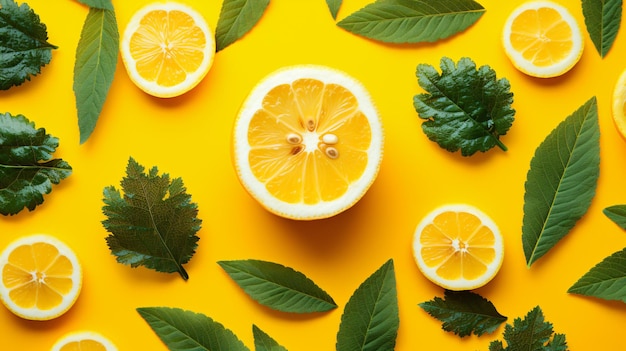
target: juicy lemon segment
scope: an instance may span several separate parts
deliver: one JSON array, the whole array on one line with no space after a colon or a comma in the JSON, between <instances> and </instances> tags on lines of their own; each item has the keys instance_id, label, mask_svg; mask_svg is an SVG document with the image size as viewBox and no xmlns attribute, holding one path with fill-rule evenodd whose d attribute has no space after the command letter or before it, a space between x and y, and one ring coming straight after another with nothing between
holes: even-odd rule
<instances>
[{"instance_id":1,"label":"juicy lemon segment","mask_svg":"<svg viewBox=\"0 0 626 351\"><path fill-rule=\"evenodd\" d=\"M280 70L263 80L253 91L244 105L236 122L234 134L234 149L237 172L245 188L270 211L282 216L295 219L313 219L330 217L354 205L370 186L376 176L382 156L382 128L377 112L366 91L356 80L339 71L319 66L297 66Z\"/></svg>"},{"instance_id":2,"label":"juicy lemon segment","mask_svg":"<svg viewBox=\"0 0 626 351\"><path fill-rule=\"evenodd\" d=\"M108 339L97 333L89 331L83 331L79 332L74 332L61 337L52 347L51 351L117 351L117 347Z\"/></svg>"},{"instance_id":3,"label":"juicy lemon segment","mask_svg":"<svg viewBox=\"0 0 626 351\"><path fill-rule=\"evenodd\" d=\"M431 211L419 224L415 233L413 249L415 258L419 268L426 277L436 284L450 290L471 290L484 285L492 279L498 271L503 261L503 244L501 235L495 223L479 210L471 206L465 205L447 205Z\"/></svg>"},{"instance_id":4,"label":"juicy lemon segment","mask_svg":"<svg viewBox=\"0 0 626 351\"><path fill-rule=\"evenodd\" d=\"M612 115L615 127L622 138L626 139L626 70L624 70L617 81L614 88L612 100Z\"/></svg>"}]
</instances>

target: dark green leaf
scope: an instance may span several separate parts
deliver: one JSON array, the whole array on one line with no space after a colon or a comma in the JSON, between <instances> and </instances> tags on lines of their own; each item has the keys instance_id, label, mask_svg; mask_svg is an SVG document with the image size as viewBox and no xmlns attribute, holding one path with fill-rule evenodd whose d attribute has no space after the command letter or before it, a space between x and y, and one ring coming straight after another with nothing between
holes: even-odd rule
<instances>
[{"instance_id":1,"label":"dark green leaf","mask_svg":"<svg viewBox=\"0 0 626 351\"><path fill-rule=\"evenodd\" d=\"M272 338L267 334L260 329L255 325L253 325L253 332L255 348L255 351L287 351L287 349L279 344Z\"/></svg>"},{"instance_id":2,"label":"dark green leaf","mask_svg":"<svg viewBox=\"0 0 626 351\"><path fill-rule=\"evenodd\" d=\"M461 58L457 64L447 57L442 57L440 65L442 71L440 75L435 68L426 64L418 65L416 74L420 85L427 93L414 96L414 106L420 118L426 120L422 124L422 129L429 139L436 142L444 149L454 152L460 149L463 156L469 156L479 151L484 152L497 145L504 150L508 150L499 138L507 133L514 120L515 111L511 106L513 99L509 82L505 78L497 79L495 71L488 66L483 66L477 69L475 64L470 58Z\"/></svg>"},{"instance_id":3,"label":"dark green leaf","mask_svg":"<svg viewBox=\"0 0 626 351\"><path fill-rule=\"evenodd\" d=\"M436 1L422 0L378 0L351 14L336 24L340 27L357 35L384 42L403 43L432 42L446 38L465 30L479 19L486 10L474 0L440 0Z\"/></svg>"},{"instance_id":4,"label":"dark green leaf","mask_svg":"<svg viewBox=\"0 0 626 351\"><path fill-rule=\"evenodd\" d=\"M389 260L359 286L346 304L337 336L336 351L389 351L394 350L399 324L399 316L395 274L393 260Z\"/></svg>"},{"instance_id":5,"label":"dark green leaf","mask_svg":"<svg viewBox=\"0 0 626 351\"><path fill-rule=\"evenodd\" d=\"M342 0L326 0L326 2L333 18L334 19L338 18L337 17L338 12L342 4Z\"/></svg>"},{"instance_id":6,"label":"dark green leaf","mask_svg":"<svg viewBox=\"0 0 626 351\"><path fill-rule=\"evenodd\" d=\"M14 0L0 0L0 89L5 90L19 85L40 73L42 67L49 63L52 57L52 49L58 48L48 42L48 38L46 25L41 22L39 16L25 3L18 5Z\"/></svg>"},{"instance_id":7,"label":"dark green leaf","mask_svg":"<svg viewBox=\"0 0 626 351\"><path fill-rule=\"evenodd\" d=\"M265 261L255 260L234 260L232 261L219 261L218 263L229 275L248 295L261 304L276 310L285 312L300 313L322 312L337 308L336 304L328 294L303 274L283 265Z\"/></svg>"},{"instance_id":8,"label":"dark green leaf","mask_svg":"<svg viewBox=\"0 0 626 351\"><path fill-rule=\"evenodd\" d=\"M620 27L622 12L622 0L582 0L582 8L587 30L599 54L603 57L608 53L614 42Z\"/></svg>"},{"instance_id":9,"label":"dark green leaf","mask_svg":"<svg viewBox=\"0 0 626 351\"><path fill-rule=\"evenodd\" d=\"M545 254L574 227L575 223L586 213L595 194L599 172L599 129L596 97L587 102L557 126L546 138L537 149L531 161L525 184L524 207L524 214L522 230L522 239L527 265L531 266L534 262Z\"/></svg>"},{"instance_id":10,"label":"dark green leaf","mask_svg":"<svg viewBox=\"0 0 626 351\"><path fill-rule=\"evenodd\" d=\"M121 184L124 196L113 186L105 187L104 192L104 203L103 212L107 218L102 222L104 227L110 234L106 239L108 246L118 262L135 267L141 266L167 273L178 272L185 281L189 277L182 265L188 262L194 254L199 239L196 235L201 225L201 220L197 218L198 209L196 204L191 202L191 196L187 194L181 178L170 179L168 174L158 175L158 169L154 166L148 173L144 173L144 168L131 157L127 167L127 176L122 179Z\"/></svg>"},{"instance_id":11,"label":"dark green leaf","mask_svg":"<svg viewBox=\"0 0 626 351\"><path fill-rule=\"evenodd\" d=\"M537 351L568 351L566 340L564 334L554 334L552 323L544 321L544 316L541 309L538 305L528 313L524 319L516 318L513 325L507 324L503 333L503 337L507 344L505 348L502 341L492 341L489 347L489 351L526 351L530 350Z\"/></svg>"},{"instance_id":12,"label":"dark green leaf","mask_svg":"<svg viewBox=\"0 0 626 351\"><path fill-rule=\"evenodd\" d=\"M76 59L74 69L74 82L73 87L75 95L80 135L80 143L85 142L93 131L105 101L115 73L119 48L119 35L117 23L114 11L91 8L84 23L76 52Z\"/></svg>"},{"instance_id":13,"label":"dark green leaf","mask_svg":"<svg viewBox=\"0 0 626 351\"><path fill-rule=\"evenodd\" d=\"M569 293L595 297L607 300L616 300L626 302L626 248L607 257L579 279L573 286L568 289Z\"/></svg>"},{"instance_id":14,"label":"dark green leaf","mask_svg":"<svg viewBox=\"0 0 626 351\"><path fill-rule=\"evenodd\" d=\"M112 10L114 9L111 0L76 0L79 2L90 7L91 8L107 10Z\"/></svg>"},{"instance_id":15,"label":"dark green leaf","mask_svg":"<svg viewBox=\"0 0 626 351\"><path fill-rule=\"evenodd\" d=\"M57 184L72 173L72 169L69 164L61 159L51 159L59 143L58 138L51 136L42 128L36 129L35 124L22 115L13 116L8 113L0 114L0 215L14 215L26 208L33 210L44 201L43 195L51 192L53 184Z\"/></svg>"},{"instance_id":16,"label":"dark green leaf","mask_svg":"<svg viewBox=\"0 0 626 351\"><path fill-rule=\"evenodd\" d=\"M606 216L623 229L626 229L626 205L614 205L616 206L611 206L604 209L603 212Z\"/></svg>"},{"instance_id":17,"label":"dark green leaf","mask_svg":"<svg viewBox=\"0 0 626 351\"><path fill-rule=\"evenodd\" d=\"M205 315L176 308L158 307L146 307L136 309L140 315L149 325L170 351L249 351L249 349L239 340L235 334L218 322Z\"/></svg>"},{"instance_id":18,"label":"dark green leaf","mask_svg":"<svg viewBox=\"0 0 626 351\"><path fill-rule=\"evenodd\" d=\"M221 9L216 29L216 51L222 50L242 37L253 28L256 23L260 20L266 8L269 4L269 0L224 0Z\"/></svg>"},{"instance_id":19,"label":"dark green leaf","mask_svg":"<svg viewBox=\"0 0 626 351\"><path fill-rule=\"evenodd\" d=\"M429 314L443 323L442 327L445 331L449 331L461 337L469 336L473 333L478 336L480 336L485 333L491 333L495 331L499 325L506 321L508 318L500 314L492 303L478 294L468 291L452 291L446 290L444 294L444 300L436 296L433 300L418 304Z\"/></svg>"}]
</instances>

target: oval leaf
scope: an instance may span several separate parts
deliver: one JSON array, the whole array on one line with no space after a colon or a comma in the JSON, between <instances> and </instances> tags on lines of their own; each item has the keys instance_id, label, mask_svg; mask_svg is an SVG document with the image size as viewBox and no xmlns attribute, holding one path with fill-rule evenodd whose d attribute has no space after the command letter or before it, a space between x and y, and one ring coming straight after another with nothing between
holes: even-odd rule
<instances>
[{"instance_id":1,"label":"oval leaf","mask_svg":"<svg viewBox=\"0 0 626 351\"><path fill-rule=\"evenodd\" d=\"M596 97L587 102L557 126L546 138L537 149L531 161L525 184L524 209L522 232L522 239L527 265L531 266L534 262L545 254L574 227L575 223L586 213L595 194L599 172L600 151L599 142L599 130Z\"/></svg>"},{"instance_id":2,"label":"oval leaf","mask_svg":"<svg viewBox=\"0 0 626 351\"><path fill-rule=\"evenodd\" d=\"M603 212L604 214L621 228L626 230L626 205L614 205L616 206L611 206L604 209Z\"/></svg>"},{"instance_id":3,"label":"oval leaf","mask_svg":"<svg viewBox=\"0 0 626 351\"><path fill-rule=\"evenodd\" d=\"M614 42L620 27L622 14L622 0L582 0L582 8L586 27L592 41L599 54L603 57L608 53Z\"/></svg>"},{"instance_id":4,"label":"oval leaf","mask_svg":"<svg viewBox=\"0 0 626 351\"><path fill-rule=\"evenodd\" d=\"M328 294L303 274L283 265L265 261L255 260L218 261L218 263L235 282L252 298L261 304L279 311L297 313L324 312L336 308L336 304Z\"/></svg>"},{"instance_id":5,"label":"oval leaf","mask_svg":"<svg viewBox=\"0 0 626 351\"><path fill-rule=\"evenodd\" d=\"M279 344L272 338L255 325L253 325L253 334L255 347L255 351L287 351L287 349Z\"/></svg>"},{"instance_id":6,"label":"oval leaf","mask_svg":"<svg viewBox=\"0 0 626 351\"><path fill-rule=\"evenodd\" d=\"M389 260L360 285L346 304L337 336L336 351L353 351L357 350L380 351L389 351L394 350L399 324L399 315L394 267L393 260Z\"/></svg>"},{"instance_id":7,"label":"oval leaf","mask_svg":"<svg viewBox=\"0 0 626 351\"><path fill-rule=\"evenodd\" d=\"M253 28L256 23L260 20L266 8L269 4L269 0L224 0L221 9L216 29L216 51L222 50L242 37Z\"/></svg>"},{"instance_id":8,"label":"oval leaf","mask_svg":"<svg viewBox=\"0 0 626 351\"><path fill-rule=\"evenodd\" d=\"M626 303L626 248L609 256L595 266L575 283L567 292L571 293L595 297L607 300L618 300Z\"/></svg>"}]
</instances>

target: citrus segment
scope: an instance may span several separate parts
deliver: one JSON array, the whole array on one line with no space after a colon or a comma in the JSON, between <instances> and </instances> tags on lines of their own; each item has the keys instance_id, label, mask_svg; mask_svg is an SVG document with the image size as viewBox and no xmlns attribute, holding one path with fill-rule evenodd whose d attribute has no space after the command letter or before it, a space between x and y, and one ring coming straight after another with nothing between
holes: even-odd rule
<instances>
[{"instance_id":1,"label":"citrus segment","mask_svg":"<svg viewBox=\"0 0 626 351\"><path fill-rule=\"evenodd\" d=\"M368 93L360 83L343 72L320 66L296 66L280 70L267 77L255 87L241 109L234 127L234 156L237 173L246 190L271 212L291 219L315 219L333 216L352 206L362 197L376 177L382 157L383 137L382 126L375 108Z\"/></svg>"},{"instance_id":2,"label":"citrus segment","mask_svg":"<svg viewBox=\"0 0 626 351\"><path fill-rule=\"evenodd\" d=\"M496 275L503 261L503 244L501 234L493 221L479 210L472 206L466 205L447 205L436 209L427 215L418 225L415 232L413 247L416 262L421 272L430 280L440 286L450 290L469 290L477 288L486 284Z\"/></svg>"},{"instance_id":3,"label":"citrus segment","mask_svg":"<svg viewBox=\"0 0 626 351\"><path fill-rule=\"evenodd\" d=\"M622 138L626 139L626 69L621 74L614 88L612 100L612 115L615 126Z\"/></svg>"},{"instance_id":4,"label":"citrus segment","mask_svg":"<svg viewBox=\"0 0 626 351\"><path fill-rule=\"evenodd\" d=\"M82 270L75 253L66 245L54 237L47 235L33 235L20 238L9 245L0 256L0 298L6 307L15 314L25 319L38 320L46 320L55 318L66 312L76 301L82 285Z\"/></svg>"},{"instance_id":5,"label":"citrus segment","mask_svg":"<svg viewBox=\"0 0 626 351\"><path fill-rule=\"evenodd\" d=\"M54 351L117 351L117 347L108 339L97 333L89 331L82 331L80 332L74 332L61 337L53 346L51 350Z\"/></svg>"}]
</instances>

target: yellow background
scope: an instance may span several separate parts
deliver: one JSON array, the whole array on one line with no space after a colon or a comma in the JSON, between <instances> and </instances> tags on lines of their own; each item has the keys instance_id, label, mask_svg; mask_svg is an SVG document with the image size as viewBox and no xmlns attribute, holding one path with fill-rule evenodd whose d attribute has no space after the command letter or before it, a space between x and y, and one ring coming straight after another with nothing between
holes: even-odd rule
<instances>
[{"instance_id":1,"label":"yellow background","mask_svg":"<svg viewBox=\"0 0 626 351\"><path fill-rule=\"evenodd\" d=\"M626 246L626 234L601 213L608 206L626 203L626 142L617 134L611 119L611 95L616 80L626 65L626 25L620 31L613 49L601 60L585 30L580 0L559 0L578 19L585 41L585 51L576 68L556 79L533 79L517 71L504 55L500 35L506 16L523 1L479 0L487 10L477 23L459 35L433 44L389 45L358 37L337 27L323 0L272 0L260 22L244 37L216 55L211 71L196 89L178 98L162 100L144 94L131 83L121 62L93 136L80 146L72 84L75 50L88 8L73 0L28 0L48 28L50 42L58 46L49 65L30 82L0 93L1 111L22 114L61 140L55 156L69 161L74 173L54 189L36 210L0 219L0 248L22 236L40 232L52 234L69 244L77 253L84 267L84 286L76 305L66 314L51 322L24 321L0 306L0 350L46 350L67 331L94 330L110 338L122 350L167 350L134 308L156 306L178 307L206 314L232 330L250 349L254 349L251 324L255 324L290 350L333 350L343 307L359 284L391 257L395 264L400 313L397 350L487 350L491 340L501 339L503 326L489 336L460 338L442 331L440 323L426 314L417 304L443 295L443 290L426 280L418 270L411 254L413 232L420 219L435 207L447 203L469 203L485 211L499 226L505 238L505 257L501 271L491 283L476 291L493 302L510 323L539 304L557 332L565 333L571 350L623 350L626 304L566 294L566 290L595 264ZM331 219L309 222L291 221L274 216L257 204L239 184L231 162L231 132L236 112L250 90L262 77L283 66L313 63L339 68L361 81L370 92L379 109L386 132L384 157L378 178L363 199L353 208ZM106 246L102 211L102 188L120 183L130 155L141 164L183 179L203 221L198 251L186 267L191 277L186 283L176 274L169 275L118 264ZM601 172L596 195L587 214L566 237L530 269L526 267L521 241L524 183L534 150L552 129L591 97L598 97L601 137ZM508 78L515 96L516 119L509 133L501 139L510 151L494 150L468 158L447 152L425 138L411 100L420 90L414 73L417 65L424 62L438 67L442 55L456 60L467 55L479 65L490 65L500 77ZM287 265L306 274L333 297L340 307L327 314L297 315L275 312L252 301L219 267L216 261L249 258L267 260ZM182 0L200 11L214 30L222 1ZM151 0L114 1L121 32L133 13ZM338 20L367 4L371 0L344 0Z\"/></svg>"}]
</instances>

